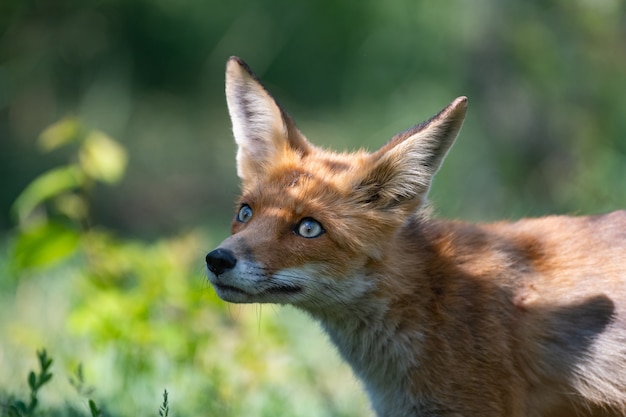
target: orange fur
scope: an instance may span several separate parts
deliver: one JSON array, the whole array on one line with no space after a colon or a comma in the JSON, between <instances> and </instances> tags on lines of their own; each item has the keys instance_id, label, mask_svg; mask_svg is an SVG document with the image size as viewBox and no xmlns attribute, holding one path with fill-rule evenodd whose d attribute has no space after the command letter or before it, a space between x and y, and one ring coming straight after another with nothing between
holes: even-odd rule
<instances>
[{"instance_id":1,"label":"orange fur","mask_svg":"<svg viewBox=\"0 0 626 417\"><path fill-rule=\"evenodd\" d=\"M482 225L440 220L431 217L423 204L433 177L462 126L467 100L459 97L432 119L400 134L374 153L339 154L312 146L242 61L232 57L227 64L227 99L238 149L236 166L243 185L240 210L232 226L232 235L206 257L210 280L221 298L235 303L266 302L296 305L318 320L366 388L377 416L412 416L609 417L626 415L626 211L597 216L579 217L558 216Z\"/></svg>"}]
</instances>

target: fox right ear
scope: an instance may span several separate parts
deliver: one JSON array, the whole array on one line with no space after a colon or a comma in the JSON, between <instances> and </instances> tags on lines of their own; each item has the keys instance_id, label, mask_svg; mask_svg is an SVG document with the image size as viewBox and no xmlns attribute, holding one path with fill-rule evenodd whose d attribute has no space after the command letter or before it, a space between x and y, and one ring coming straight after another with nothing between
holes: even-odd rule
<instances>
[{"instance_id":1,"label":"fox right ear","mask_svg":"<svg viewBox=\"0 0 626 417\"><path fill-rule=\"evenodd\" d=\"M239 57L232 57L227 61L226 74L226 98L235 140L238 146L237 157L237 169L238 175L243 181L247 181L264 172L266 167L282 155L284 151L290 148L302 154L308 153L310 146L288 115L277 103L258 80L249 67Z\"/></svg>"},{"instance_id":2,"label":"fox right ear","mask_svg":"<svg viewBox=\"0 0 626 417\"><path fill-rule=\"evenodd\" d=\"M386 209L400 205L411 209L419 205L424 201L432 181L433 177L439 168L447 152L452 145L463 124L467 106L467 97L459 97L431 119L395 136L385 145L372 155L372 167L367 173L365 177L360 179L357 189L362 200L377 207Z\"/></svg>"}]
</instances>

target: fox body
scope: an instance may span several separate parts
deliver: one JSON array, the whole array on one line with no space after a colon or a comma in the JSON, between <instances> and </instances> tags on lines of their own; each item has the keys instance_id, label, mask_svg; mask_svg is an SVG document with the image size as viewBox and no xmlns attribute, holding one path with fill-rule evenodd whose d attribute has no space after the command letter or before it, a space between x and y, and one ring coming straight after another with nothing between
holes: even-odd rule
<instances>
[{"instance_id":1,"label":"fox body","mask_svg":"<svg viewBox=\"0 0 626 417\"><path fill-rule=\"evenodd\" d=\"M513 417L626 416L626 211L587 217L554 216L508 223L475 224L431 218L424 203L431 181L463 124L467 100L461 96L428 121L399 134L375 152L335 153L311 145L241 59L233 57L227 63L226 95L237 147L237 170L242 182L242 193L230 236L206 256L209 279L220 297L228 302L293 304L318 320L367 390L373 408L379 417L422 416L502 416Z\"/></svg>"}]
</instances>

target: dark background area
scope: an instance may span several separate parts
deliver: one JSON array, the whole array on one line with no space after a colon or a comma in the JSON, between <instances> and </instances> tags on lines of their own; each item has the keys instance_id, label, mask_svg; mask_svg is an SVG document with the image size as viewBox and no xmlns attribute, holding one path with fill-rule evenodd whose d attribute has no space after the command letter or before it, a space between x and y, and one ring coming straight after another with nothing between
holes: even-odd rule
<instances>
[{"instance_id":1,"label":"dark background area","mask_svg":"<svg viewBox=\"0 0 626 417\"><path fill-rule=\"evenodd\" d=\"M0 230L9 230L15 225L8 209L19 193L35 176L68 158L70 150L43 154L35 141L45 127L71 114L91 128L100 129L123 144L131 156L126 177L117 187L99 186L93 194L94 221L126 234L153 237L200 225L226 228L238 188L234 165L234 148L223 92L224 63L230 55L238 55L248 62L312 142L341 150L363 147L375 149L396 133L431 116L458 95L468 95L470 105L466 126L436 181L430 196L442 215L482 220L557 212L595 212L626 206L626 9L621 0L437 2L420 1L307 1L107 0L4 0L0 6Z\"/></svg>"}]
</instances>

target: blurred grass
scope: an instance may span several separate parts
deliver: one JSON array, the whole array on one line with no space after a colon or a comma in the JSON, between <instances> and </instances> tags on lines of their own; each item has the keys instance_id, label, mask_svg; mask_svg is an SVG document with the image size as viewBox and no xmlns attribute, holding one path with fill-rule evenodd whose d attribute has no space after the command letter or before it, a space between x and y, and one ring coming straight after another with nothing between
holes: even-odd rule
<instances>
[{"instance_id":1,"label":"blurred grass","mask_svg":"<svg viewBox=\"0 0 626 417\"><path fill-rule=\"evenodd\" d=\"M3 337L0 346L0 391L21 394L26 391L26 371L32 367L34 351L42 346L50 346L55 360L55 381L42 392L42 408L49 409L85 405L85 400L78 395L68 382L79 363L83 364L87 384L94 387L93 399L113 416L151 415L164 388L170 392L170 406L175 415L245 416L348 416L367 415L367 403L359 387L316 326L302 314L287 308L280 311L267 307L234 307L224 312L207 289L197 291L204 305L177 320L161 317L140 320L132 309L125 310L127 297L104 294L93 298L94 291L84 292L84 285L66 278L71 268L44 277L32 277L27 284L20 285L14 301L2 300L2 316L10 312L20 318L0 324ZM99 326L87 327L93 315L103 322ZM84 304L74 313L68 300ZM170 300L153 302L161 309ZM58 285L64 279L68 285ZM72 292L71 287L83 290Z\"/></svg>"},{"instance_id":2,"label":"blurred grass","mask_svg":"<svg viewBox=\"0 0 626 417\"><path fill-rule=\"evenodd\" d=\"M64 415L68 402L88 415L88 405L67 380L82 362L87 384L95 387L94 397L109 415L156 415L164 388L170 393L170 415L253 416L362 416L370 413L362 391L315 324L296 310L271 306L227 306L216 298L204 277L203 255L227 235L238 185L234 165L234 147L223 95L223 65L230 54L246 59L312 142L335 149L377 148L395 133L430 117L459 94L469 96L469 113L460 137L437 176L430 197L441 216L486 220L553 213L596 213L626 206L626 52L624 48L626 3L618 0L445 2L394 0L384 2L249 0L219 2L214 0L156 1L3 0L0 4L0 387L0 393L25 394L35 351L45 346L54 358L55 380L40 393L50 415Z\"/></svg>"}]
</instances>

